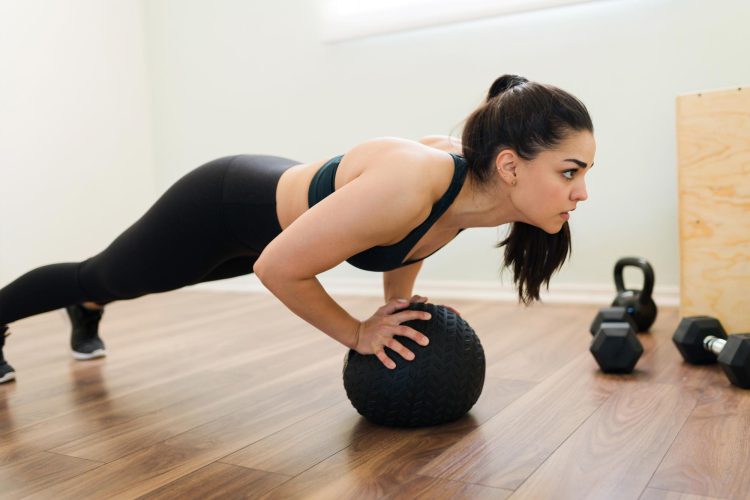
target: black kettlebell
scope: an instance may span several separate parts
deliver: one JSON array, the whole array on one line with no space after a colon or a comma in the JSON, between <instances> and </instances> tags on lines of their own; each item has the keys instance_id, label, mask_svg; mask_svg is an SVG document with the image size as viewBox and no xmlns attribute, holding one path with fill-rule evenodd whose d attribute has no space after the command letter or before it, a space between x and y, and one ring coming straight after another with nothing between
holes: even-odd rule
<instances>
[{"instance_id":1,"label":"black kettlebell","mask_svg":"<svg viewBox=\"0 0 750 500\"><path fill-rule=\"evenodd\" d=\"M652 297L653 288L655 279L652 267L645 259L637 257L625 257L617 260L614 270L614 278L617 291L617 295L611 306L625 307L627 313L632 316L640 332L648 331L655 320L657 313L657 307ZM643 290L626 289L624 285L623 271L626 266L633 266L641 269L644 274Z\"/></svg>"}]
</instances>

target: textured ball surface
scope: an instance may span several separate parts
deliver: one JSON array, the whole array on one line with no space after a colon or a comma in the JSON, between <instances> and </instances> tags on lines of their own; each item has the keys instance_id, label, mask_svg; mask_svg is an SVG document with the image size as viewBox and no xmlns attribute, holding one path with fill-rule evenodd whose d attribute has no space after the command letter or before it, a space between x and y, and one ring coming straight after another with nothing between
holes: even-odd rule
<instances>
[{"instance_id":1,"label":"textured ball surface","mask_svg":"<svg viewBox=\"0 0 750 500\"><path fill-rule=\"evenodd\" d=\"M427 346L421 346L407 337L397 336L398 340L416 355L414 361L406 361L396 352L386 348L386 354L396 363L396 368L392 370L385 367L375 355L362 355L351 349L344 360L343 376L346 393L355 409L368 420L381 425L403 427L417 427L435 425L455 420L466 414L477 401L482 391L485 375L485 357L479 338L465 320L442 305L415 303L406 309L426 311L432 314L431 320L415 320L402 323L421 332L431 340Z\"/></svg>"}]
</instances>

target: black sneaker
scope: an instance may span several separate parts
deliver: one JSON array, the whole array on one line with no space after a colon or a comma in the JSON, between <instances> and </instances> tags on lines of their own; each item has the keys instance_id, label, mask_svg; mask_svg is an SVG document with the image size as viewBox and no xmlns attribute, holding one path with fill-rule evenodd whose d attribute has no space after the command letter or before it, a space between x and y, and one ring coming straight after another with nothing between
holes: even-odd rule
<instances>
[{"instance_id":1,"label":"black sneaker","mask_svg":"<svg viewBox=\"0 0 750 500\"><path fill-rule=\"evenodd\" d=\"M106 356L105 346L98 334L98 329L99 323L103 314L103 310L91 310L84 307L80 304L76 304L65 308L72 323L71 344L72 354L75 359L82 360L86 360Z\"/></svg>"},{"instance_id":2,"label":"black sneaker","mask_svg":"<svg viewBox=\"0 0 750 500\"><path fill-rule=\"evenodd\" d=\"M6 362L3 355L3 349L6 336L10 335L7 325L1 325L0 328L0 384L5 383L11 381L15 379L15 372L11 365Z\"/></svg>"}]
</instances>

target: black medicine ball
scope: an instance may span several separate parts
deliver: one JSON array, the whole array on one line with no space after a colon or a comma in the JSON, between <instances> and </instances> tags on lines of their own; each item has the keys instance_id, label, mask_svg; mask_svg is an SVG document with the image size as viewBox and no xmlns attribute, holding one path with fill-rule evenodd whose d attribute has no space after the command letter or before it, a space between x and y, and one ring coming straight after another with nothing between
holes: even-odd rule
<instances>
[{"instance_id":1,"label":"black medicine ball","mask_svg":"<svg viewBox=\"0 0 750 500\"><path fill-rule=\"evenodd\" d=\"M421 346L407 337L397 336L395 338L416 355L414 361L407 361L394 351L385 347L385 353L396 363L396 368L392 370L385 367L375 355L362 355L351 349L344 360L343 376L346 393L355 409L368 420L381 425L401 427L417 427L434 425L453 421L466 414L478 399L482 391L485 375L485 360L483 348L477 335L464 319L443 306L430 304L414 303L404 310L417 310L430 312L432 316L430 320L414 320L402 323L421 332L431 340L427 346Z\"/></svg>"}]
</instances>

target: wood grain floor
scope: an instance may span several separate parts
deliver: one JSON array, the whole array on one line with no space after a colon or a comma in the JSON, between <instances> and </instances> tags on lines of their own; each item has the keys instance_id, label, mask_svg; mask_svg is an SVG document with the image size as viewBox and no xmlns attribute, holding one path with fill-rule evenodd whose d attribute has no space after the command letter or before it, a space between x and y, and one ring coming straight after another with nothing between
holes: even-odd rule
<instances>
[{"instance_id":1,"label":"wood grain floor","mask_svg":"<svg viewBox=\"0 0 750 500\"><path fill-rule=\"evenodd\" d=\"M651 334L639 336L646 350L633 375L600 374L588 350L588 327L597 307L549 305L528 307L477 301L452 301L481 337L489 366L483 394L468 416L449 425L415 430L388 429L366 423L348 403L340 377L345 349L294 316L270 295L177 291L109 305L101 327L110 357L86 362L72 361L67 350L69 323L60 310L14 323L4 352L19 373L17 382L0 386L0 498L321 498L645 499L750 499L750 392L731 387L717 366L694 367L683 364L670 339L678 320L676 309L662 309ZM335 297L353 316L369 317L380 304L375 298Z\"/></svg>"}]
</instances>

